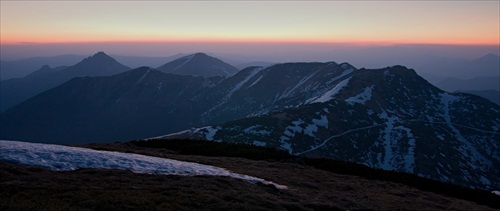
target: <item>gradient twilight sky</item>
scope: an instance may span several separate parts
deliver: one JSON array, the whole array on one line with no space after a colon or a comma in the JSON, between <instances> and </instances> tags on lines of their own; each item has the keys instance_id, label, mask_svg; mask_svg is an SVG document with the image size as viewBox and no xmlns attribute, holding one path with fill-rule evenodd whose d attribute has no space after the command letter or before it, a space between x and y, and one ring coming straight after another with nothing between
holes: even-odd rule
<instances>
[{"instance_id":1,"label":"gradient twilight sky","mask_svg":"<svg viewBox=\"0 0 500 211\"><path fill-rule=\"evenodd\" d=\"M318 1L159 1L7 1L1 0L1 19L0 44L11 47L17 45L80 43L194 43L329 43L363 45L425 44L469 45L500 45L500 1Z\"/></svg>"}]
</instances>

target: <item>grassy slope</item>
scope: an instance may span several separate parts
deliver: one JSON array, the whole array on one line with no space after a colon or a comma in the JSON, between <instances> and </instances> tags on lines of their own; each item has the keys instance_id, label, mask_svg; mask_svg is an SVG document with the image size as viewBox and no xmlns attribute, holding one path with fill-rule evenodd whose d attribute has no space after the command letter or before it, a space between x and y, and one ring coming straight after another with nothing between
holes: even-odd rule
<instances>
[{"instance_id":1,"label":"grassy slope","mask_svg":"<svg viewBox=\"0 0 500 211\"><path fill-rule=\"evenodd\" d=\"M249 183L230 178L201 176L191 177L136 174L127 171L86 169L69 172L52 172L37 168L28 168L4 163L0 164L0 210L25 209L33 210L58 209L104 209L185 210L309 210L372 209L382 210L393 209L419 209L486 210L491 208L470 201L466 196L478 192L463 192L458 198L449 194L432 192L420 187L412 187L399 181L393 182L386 181L400 176L390 176L382 180L375 175L384 175L375 171L361 170L358 165L321 160L306 160L292 157L284 153L256 147L181 140L119 143L104 145L86 145L92 148L132 152L220 166L235 172L259 177L288 186L289 190L277 190L272 187ZM486 197L497 197L493 199L500 198L488 193ZM479 202L485 204L491 203L487 201Z\"/></svg>"}]
</instances>

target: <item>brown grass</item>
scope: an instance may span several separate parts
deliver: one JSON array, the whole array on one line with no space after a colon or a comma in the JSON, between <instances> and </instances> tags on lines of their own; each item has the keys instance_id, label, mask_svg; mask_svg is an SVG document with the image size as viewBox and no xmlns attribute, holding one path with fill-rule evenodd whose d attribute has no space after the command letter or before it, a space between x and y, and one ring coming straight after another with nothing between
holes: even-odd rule
<instances>
[{"instance_id":1,"label":"brown grass","mask_svg":"<svg viewBox=\"0 0 500 211\"><path fill-rule=\"evenodd\" d=\"M170 150L134 147L127 144L117 144L115 145L99 145L100 148L113 149L219 166L235 172L263 178L287 186L288 190L278 190L269 186L254 184L231 178L221 177L197 176L193 177L137 174L128 171L114 170L83 169L70 172L55 172L33 167L29 168L6 163L0 163L0 210L205 210L345 210L350 209L391 210L492 210L491 208L468 201L424 191L397 183L366 179L356 176L342 175L321 170L289 160L276 161L252 160L234 157L213 157L177 154Z\"/></svg>"}]
</instances>

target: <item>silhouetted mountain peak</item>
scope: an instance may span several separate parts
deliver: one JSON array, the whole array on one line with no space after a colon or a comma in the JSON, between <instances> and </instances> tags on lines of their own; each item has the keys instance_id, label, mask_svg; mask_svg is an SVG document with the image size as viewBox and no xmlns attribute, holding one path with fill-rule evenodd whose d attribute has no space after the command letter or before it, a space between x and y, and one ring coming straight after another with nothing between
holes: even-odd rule
<instances>
[{"instance_id":1,"label":"silhouetted mountain peak","mask_svg":"<svg viewBox=\"0 0 500 211\"><path fill-rule=\"evenodd\" d=\"M92 56L89 57L83 60L82 62L94 63L95 62L99 63L106 62L116 62L116 60L105 53L101 51L99 52L98 52Z\"/></svg>"},{"instance_id":2,"label":"silhouetted mountain peak","mask_svg":"<svg viewBox=\"0 0 500 211\"><path fill-rule=\"evenodd\" d=\"M52 68L48 65L44 65L39 69L42 70L51 70Z\"/></svg>"},{"instance_id":3,"label":"silhouetted mountain peak","mask_svg":"<svg viewBox=\"0 0 500 211\"><path fill-rule=\"evenodd\" d=\"M107 54L102 51L100 51L93 55L94 57L97 56L109 56Z\"/></svg>"},{"instance_id":4,"label":"silhouetted mountain peak","mask_svg":"<svg viewBox=\"0 0 500 211\"><path fill-rule=\"evenodd\" d=\"M489 58L498 59L499 57L499 56L493 53L488 53L490 54L485 55L479 58Z\"/></svg>"},{"instance_id":5,"label":"silhouetted mountain peak","mask_svg":"<svg viewBox=\"0 0 500 211\"><path fill-rule=\"evenodd\" d=\"M27 76L26 77L26 78L30 78L39 76L43 76L43 75L56 71L48 65L43 65L41 68L36 71L32 73Z\"/></svg>"},{"instance_id":6,"label":"silhouetted mountain peak","mask_svg":"<svg viewBox=\"0 0 500 211\"><path fill-rule=\"evenodd\" d=\"M238 71L238 69L226 63L219 59L210 56L204 53L200 52L193 54L182 57L158 67L158 69L164 72L184 75L207 76L205 77L214 76L227 76L232 75Z\"/></svg>"},{"instance_id":7,"label":"silhouetted mountain peak","mask_svg":"<svg viewBox=\"0 0 500 211\"><path fill-rule=\"evenodd\" d=\"M75 76L104 76L116 74L131 69L118 62L113 58L101 51L83 60L70 68L67 72L72 74Z\"/></svg>"},{"instance_id":8,"label":"silhouetted mountain peak","mask_svg":"<svg viewBox=\"0 0 500 211\"><path fill-rule=\"evenodd\" d=\"M191 56L200 57L211 57L206 54L201 52L200 52L194 54Z\"/></svg>"},{"instance_id":9,"label":"silhouetted mountain peak","mask_svg":"<svg viewBox=\"0 0 500 211\"><path fill-rule=\"evenodd\" d=\"M499 63L500 57L500 56L497 55L493 53L490 53L473 60L472 62L479 63L496 63L494 64Z\"/></svg>"}]
</instances>

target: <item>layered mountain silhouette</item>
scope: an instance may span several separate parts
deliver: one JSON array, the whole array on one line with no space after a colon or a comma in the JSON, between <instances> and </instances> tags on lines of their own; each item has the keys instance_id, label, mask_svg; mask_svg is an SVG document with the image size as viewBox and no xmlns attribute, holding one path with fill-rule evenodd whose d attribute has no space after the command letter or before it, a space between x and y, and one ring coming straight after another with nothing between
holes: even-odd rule
<instances>
[{"instance_id":1,"label":"layered mountain silhouette","mask_svg":"<svg viewBox=\"0 0 500 211\"><path fill-rule=\"evenodd\" d=\"M64 84L30 99L2 114L1 129L1 138L54 143L74 143L118 141L162 135L187 128L223 122L253 115L257 115L280 110L290 106L295 106L334 87L338 81L354 71L353 67L345 63L340 65L333 62L327 63L295 63L276 65L268 68L256 67L247 68L228 78L181 75L166 73L146 67L134 69L121 74L108 77L85 77L75 78ZM26 128L32 131L27 133Z\"/></svg>"},{"instance_id":2,"label":"layered mountain silhouette","mask_svg":"<svg viewBox=\"0 0 500 211\"><path fill-rule=\"evenodd\" d=\"M452 94L439 90L421 78L413 71L400 66L376 70L359 70L319 97L302 106L260 116L247 118L207 127L195 128L163 137L164 138L189 138L249 144L282 149L296 155L311 157L324 157L366 164L371 167L406 172L434 179L477 188L500 188L499 172L500 162L500 107L477 96L465 94Z\"/></svg>"},{"instance_id":3,"label":"layered mountain silhouette","mask_svg":"<svg viewBox=\"0 0 500 211\"><path fill-rule=\"evenodd\" d=\"M104 142L142 138L156 134L169 128L181 129L187 126L197 126L192 123L197 119L197 104L190 99L194 96L206 90L222 79L221 77L210 78L178 75L165 73L146 67L142 67L116 75L108 77L83 77L75 78L55 88L34 97L3 113L1 125L2 138L55 143L71 143ZM30 132L25 132L28 127Z\"/></svg>"},{"instance_id":4,"label":"layered mountain silhouette","mask_svg":"<svg viewBox=\"0 0 500 211\"><path fill-rule=\"evenodd\" d=\"M76 63L80 61L85 58L85 56L79 55L58 55L60 56L44 57L35 57L9 61L0 60L0 80L5 80L15 78L22 78L32 73L36 70L45 65L48 65L53 67L58 66L68 66Z\"/></svg>"},{"instance_id":5,"label":"layered mountain silhouette","mask_svg":"<svg viewBox=\"0 0 500 211\"><path fill-rule=\"evenodd\" d=\"M2 102L0 106L0 111L4 111L38 94L55 87L75 77L92 76L109 76L131 69L119 63L114 59L103 52L99 52L94 55L83 60L75 65L68 67L62 67L52 68L46 65L34 72L23 78L19 78L4 80L0 83L0 97Z\"/></svg>"},{"instance_id":6,"label":"layered mountain silhouette","mask_svg":"<svg viewBox=\"0 0 500 211\"><path fill-rule=\"evenodd\" d=\"M237 68L218 59L207 55L203 53L197 53L182 57L158 67L157 69L163 72L176 74L183 75L204 76L208 77L213 76L230 76L238 72Z\"/></svg>"},{"instance_id":7,"label":"layered mountain silhouette","mask_svg":"<svg viewBox=\"0 0 500 211\"><path fill-rule=\"evenodd\" d=\"M142 67L106 77L76 77L63 84L31 98L1 114L0 138L38 142L72 144L81 143L122 141L160 136L167 134L166 138L199 138L209 140L251 144L281 149L300 156L332 158L362 163L373 167L412 173L422 176L479 188L500 188L499 173L500 106L474 95L448 93L433 86L419 76L412 70L402 66L397 66L380 69L357 69L347 63L290 63L278 64L268 67L249 67L229 76L223 74L216 76L189 74L186 66L195 61L214 61L204 54L194 54L163 65L164 70ZM54 72L45 66L43 72ZM185 69L182 74L176 72Z\"/></svg>"}]
</instances>

